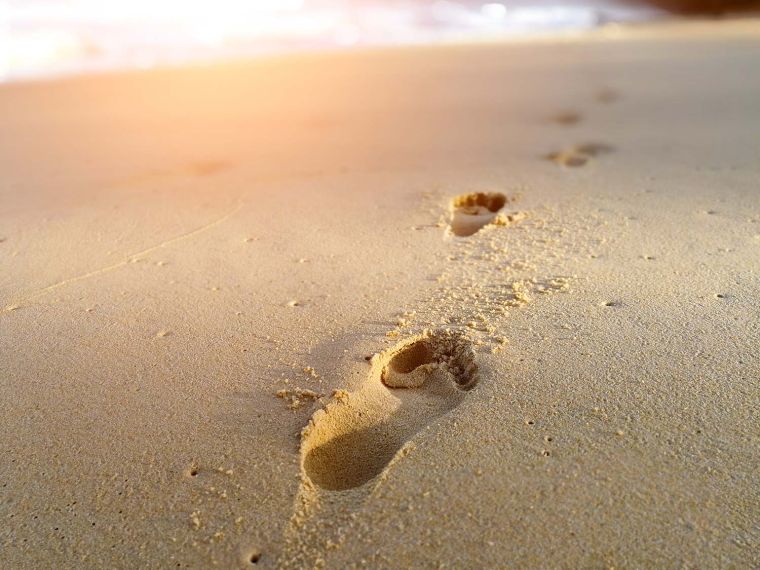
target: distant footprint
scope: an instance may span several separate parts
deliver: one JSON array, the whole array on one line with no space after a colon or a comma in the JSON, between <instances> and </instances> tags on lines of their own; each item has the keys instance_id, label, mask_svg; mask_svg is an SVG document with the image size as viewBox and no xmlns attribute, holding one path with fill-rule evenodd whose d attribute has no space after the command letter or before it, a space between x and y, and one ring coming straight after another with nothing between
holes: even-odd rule
<instances>
[{"instance_id":1,"label":"distant footprint","mask_svg":"<svg viewBox=\"0 0 760 570\"><path fill-rule=\"evenodd\" d=\"M575 111L565 110L567 111L562 111L550 117L551 121L557 124L565 126L571 126L579 123L583 118L581 114Z\"/></svg>"},{"instance_id":2,"label":"distant footprint","mask_svg":"<svg viewBox=\"0 0 760 570\"><path fill-rule=\"evenodd\" d=\"M609 88L604 87L600 89L596 94L595 98L597 102L607 104L616 102L620 98L620 94L616 90Z\"/></svg>"},{"instance_id":3,"label":"distant footprint","mask_svg":"<svg viewBox=\"0 0 760 570\"><path fill-rule=\"evenodd\" d=\"M457 196L451 202L450 226L453 233L457 236L464 237L473 235L486 225L494 221L500 211L508 201L506 196L501 193L471 193Z\"/></svg>"},{"instance_id":4,"label":"distant footprint","mask_svg":"<svg viewBox=\"0 0 760 570\"><path fill-rule=\"evenodd\" d=\"M548 154L544 158L565 167L580 167L586 165L591 158L604 154L612 153L615 149L610 145L603 143L587 143L585 144L575 145L565 150Z\"/></svg>"},{"instance_id":5,"label":"distant footprint","mask_svg":"<svg viewBox=\"0 0 760 570\"><path fill-rule=\"evenodd\" d=\"M301 450L302 469L306 477L319 488L334 491L342 491L362 486L380 474L406 442L435 419L458 406L478 380L478 370L472 345L462 334L448 331L434 331L412 337L373 357L370 376L357 392L337 394L336 399L323 410L316 412L303 434Z\"/></svg>"}]
</instances>

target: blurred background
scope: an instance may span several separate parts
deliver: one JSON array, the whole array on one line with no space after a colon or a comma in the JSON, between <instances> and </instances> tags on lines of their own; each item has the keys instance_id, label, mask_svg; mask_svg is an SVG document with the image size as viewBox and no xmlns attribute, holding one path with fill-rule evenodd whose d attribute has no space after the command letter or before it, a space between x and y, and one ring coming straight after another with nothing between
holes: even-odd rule
<instances>
[{"instance_id":1,"label":"blurred background","mask_svg":"<svg viewBox=\"0 0 760 570\"><path fill-rule=\"evenodd\" d=\"M469 0L7 0L0 0L0 82L109 70L143 68L246 57L272 53L382 45L409 44L530 36L552 33L570 34L591 28L671 18L684 14L720 15L728 11L757 9L759 2L748 0L719 1L715 0L511 0L493 1Z\"/></svg>"}]
</instances>

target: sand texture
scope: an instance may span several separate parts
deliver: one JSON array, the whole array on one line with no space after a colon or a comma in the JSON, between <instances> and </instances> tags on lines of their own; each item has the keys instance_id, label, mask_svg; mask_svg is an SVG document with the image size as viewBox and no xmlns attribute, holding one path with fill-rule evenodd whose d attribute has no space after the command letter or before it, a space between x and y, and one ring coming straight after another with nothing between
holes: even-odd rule
<instances>
[{"instance_id":1,"label":"sand texture","mask_svg":"<svg viewBox=\"0 0 760 570\"><path fill-rule=\"evenodd\" d=\"M728 22L677 32L651 31L559 41L418 48L277 58L255 62L13 85L0 88L0 428L0 568L758 568L760 495L760 28L744 22L739 33Z\"/></svg>"}]
</instances>

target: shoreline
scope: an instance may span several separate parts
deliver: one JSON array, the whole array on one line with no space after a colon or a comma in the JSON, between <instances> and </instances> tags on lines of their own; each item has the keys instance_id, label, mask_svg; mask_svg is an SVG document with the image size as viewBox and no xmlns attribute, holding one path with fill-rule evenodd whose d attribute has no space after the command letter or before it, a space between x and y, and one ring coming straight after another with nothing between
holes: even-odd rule
<instances>
[{"instance_id":1,"label":"shoreline","mask_svg":"<svg viewBox=\"0 0 760 570\"><path fill-rule=\"evenodd\" d=\"M498 33L464 37L460 39L449 37L417 44L413 43L380 44L348 47L327 46L305 50L298 48L268 51L257 54L243 54L227 57L189 60L182 62L163 64L142 68L136 66L100 68L52 72L48 75L36 73L0 81L0 89L7 86L44 84L83 79L103 79L125 75L188 71L230 67L243 67L260 63L286 63L313 58L356 57L378 55L396 51L433 50L487 46L572 44L577 43L662 40L669 41L748 39L756 39L760 34L757 24L757 15L750 14L745 16L737 15L719 18L685 17L629 23L609 23L590 29L566 30L555 32L507 35Z\"/></svg>"}]
</instances>

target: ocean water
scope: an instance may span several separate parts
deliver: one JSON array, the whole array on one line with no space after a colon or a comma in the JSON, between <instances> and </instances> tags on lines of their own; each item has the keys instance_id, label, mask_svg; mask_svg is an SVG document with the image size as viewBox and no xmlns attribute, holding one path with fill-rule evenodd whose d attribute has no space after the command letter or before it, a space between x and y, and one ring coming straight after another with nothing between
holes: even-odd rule
<instances>
[{"instance_id":1,"label":"ocean water","mask_svg":"<svg viewBox=\"0 0 760 570\"><path fill-rule=\"evenodd\" d=\"M567 32L662 17L663 13L645 5L617 0L515 0L493 1L454 0L46 0L0 0L0 82L123 69L145 68L246 57L272 53L382 45L414 44Z\"/></svg>"}]
</instances>

